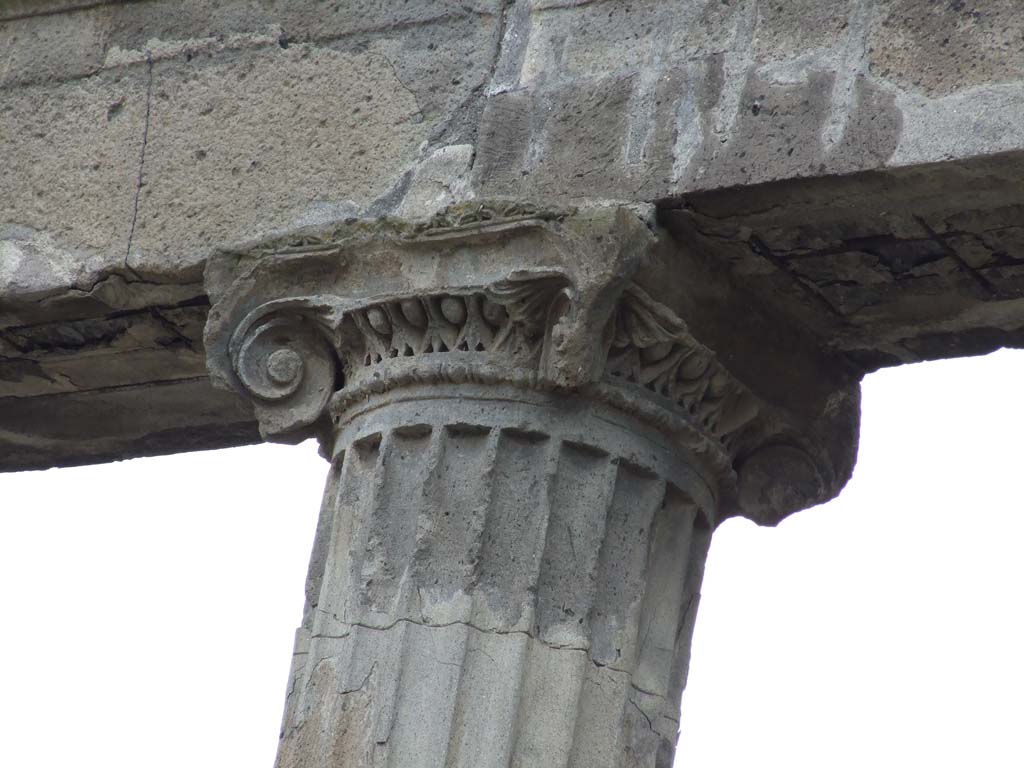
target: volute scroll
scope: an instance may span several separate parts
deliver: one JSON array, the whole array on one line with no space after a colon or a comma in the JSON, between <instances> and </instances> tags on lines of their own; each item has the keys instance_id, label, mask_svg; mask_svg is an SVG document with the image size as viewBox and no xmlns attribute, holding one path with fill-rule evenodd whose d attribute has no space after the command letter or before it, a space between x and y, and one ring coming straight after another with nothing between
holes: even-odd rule
<instances>
[{"instance_id":1,"label":"volute scroll","mask_svg":"<svg viewBox=\"0 0 1024 768\"><path fill-rule=\"evenodd\" d=\"M314 426L323 414L331 396L337 387L340 372L334 347L328 338L330 332L317 322L300 303L288 302L283 304L271 303L252 312L233 333L229 345L232 370L244 391L250 395L259 420L261 433L266 439L282 442L298 442L315 432Z\"/></svg>"}]
</instances>

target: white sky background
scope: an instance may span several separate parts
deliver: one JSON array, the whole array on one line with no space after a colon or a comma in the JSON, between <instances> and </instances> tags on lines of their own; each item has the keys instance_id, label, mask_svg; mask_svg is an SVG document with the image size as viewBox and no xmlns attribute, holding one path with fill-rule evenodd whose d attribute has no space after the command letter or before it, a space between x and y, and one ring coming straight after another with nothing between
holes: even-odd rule
<instances>
[{"instance_id":1,"label":"white sky background","mask_svg":"<svg viewBox=\"0 0 1024 768\"><path fill-rule=\"evenodd\" d=\"M860 458L854 478L838 501L796 515L774 530L730 520L717 531L706 572L676 765L689 767L1018 766L1024 764L1024 661L1022 465L1024 354L1004 352L989 357L906 367L873 375L866 380ZM0 765L22 768L93 766L115 768L271 768L295 628L300 619L305 569L327 466L307 443L299 447L268 446L141 460L103 466L0 476Z\"/></svg>"}]
</instances>

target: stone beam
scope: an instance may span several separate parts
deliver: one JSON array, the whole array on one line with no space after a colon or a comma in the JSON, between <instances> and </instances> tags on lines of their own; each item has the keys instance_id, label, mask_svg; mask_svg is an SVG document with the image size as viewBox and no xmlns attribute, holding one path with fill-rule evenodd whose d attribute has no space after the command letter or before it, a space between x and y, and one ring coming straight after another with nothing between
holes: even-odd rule
<instances>
[{"instance_id":1,"label":"stone beam","mask_svg":"<svg viewBox=\"0 0 1024 768\"><path fill-rule=\"evenodd\" d=\"M214 382L251 400L264 438L289 442L316 435L331 468L309 574L305 615L297 639L278 759L279 768L351 766L669 766L672 759L704 559L713 528L724 518L740 514L767 524L836 495L853 468L859 407L859 371L807 345L811 339L798 328L784 328L723 276L705 271L633 209L615 207L563 211L501 201L454 207L419 225L389 219L311 231L220 255L206 272L212 297L205 345ZM740 314L750 331L739 336L724 318Z\"/></svg>"},{"instance_id":2,"label":"stone beam","mask_svg":"<svg viewBox=\"0 0 1024 768\"><path fill-rule=\"evenodd\" d=\"M210 305L200 280L192 282L183 274L181 283L148 281L125 270L109 274L82 288L27 291L0 298L0 470L12 471L92 463L139 456L240 445L260 441L251 409L243 400L212 387L206 370L202 332ZM0 245L0 273L11 267L30 273L45 265L46 252L35 248L5 249Z\"/></svg>"},{"instance_id":3,"label":"stone beam","mask_svg":"<svg viewBox=\"0 0 1024 768\"><path fill-rule=\"evenodd\" d=\"M866 371L885 366L990 352L1001 347L1024 347L1024 186L1024 153L1007 153L991 157L825 179L808 179L714 191L661 201L660 221L680 239L728 267L735 280L815 334L823 346L843 355Z\"/></svg>"},{"instance_id":4,"label":"stone beam","mask_svg":"<svg viewBox=\"0 0 1024 768\"><path fill-rule=\"evenodd\" d=\"M698 317L718 316L720 328L727 324L714 298L722 281L741 287L752 303L770 309L775 321L809 335L808 347L819 348L864 372L887 365L986 352L1001 346L1024 346L1024 296L1019 275L1024 258L1024 195L1017 180L1024 171L1024 155L1010 155L833 178L793 180L657 200L655 217L661 240L714 279ZM0 309L0 470L19 470L248 443L260 439L250 405L232 393L214 390L207 381L202 331L211 304L200 270L208 261L155 273L138 265L98 270L89 258L68 255L48 236L12 229L15 238L0 244L0 273L8 280ZM733 327L735 339L751 337L750 326ZM666 286L680 281L676 274L664 275ZM699 295L695 281L683 289Z\"/></svg>"},{"instance_id":5,"label":"stone beam","mask_svg":"<svg viewBox=\"0 0 1024 768\"><path fill-rule=\"evenodd\" d=\"M862 369L1019 345L1024 314L1020 305L1022 128L1018 109L1023 82L1017 49L1024 18L1011 0L976 7L911 0L884 4L853 0L776 3L550 2L543 0L401 3L236 0L183 4L174 0L17 0L0 8L0 47L8 53L0 78L0 152L6 160L0 204L0 470L39 468L258 440L254 418L244 400L204 385L202 328L209 304L201 279L209 257L224 247L345 220L392 216L417 220L454 201L504 197L565 206L607 201L656 204L680 243L724 264L747 290ZM165 407L156 414L147 404L149 388Z\"/></svg>"}]
</instances>

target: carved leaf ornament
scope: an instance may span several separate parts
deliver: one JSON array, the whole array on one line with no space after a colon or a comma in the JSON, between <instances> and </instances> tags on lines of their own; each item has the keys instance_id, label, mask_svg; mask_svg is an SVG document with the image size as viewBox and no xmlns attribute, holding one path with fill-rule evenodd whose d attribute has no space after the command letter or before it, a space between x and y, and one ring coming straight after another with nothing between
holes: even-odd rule
<instances>
[{"instance_id":1,"label":"carved leaf ornament","mask_svg":"<svg viewBox=\"0 0 1024 768\"><path fill-rule=\"evenodd\" d=\"M570 291L568 278L557 272L520 272L485 289L465 294L447 293L438 295L409 297L381 302L351 311L347 316L358 331L361 347L340 351L349 370L376 365L391 359L423 356L438 353L482 353L513 365L536 367L542 357L546 331L554 322L552 314L561 304L556 300L560 295L568 303Z\"/></svg>"},{"instance_id":2,"label":"carved leaf ornament","mask_svg":"<svg viewBox=\"0 0 1024 768\"><path fill-rule=\"evenodd\" d=\"M724 369L712 351L700 344L689 332L685 323L666 306L654 300L639 286L631 284L625 289L617 313L613 316L606 375L635 383L674 402L702 426L721 440L755 418L758 410L757 400Z\"/></svg>"}]
</instances>

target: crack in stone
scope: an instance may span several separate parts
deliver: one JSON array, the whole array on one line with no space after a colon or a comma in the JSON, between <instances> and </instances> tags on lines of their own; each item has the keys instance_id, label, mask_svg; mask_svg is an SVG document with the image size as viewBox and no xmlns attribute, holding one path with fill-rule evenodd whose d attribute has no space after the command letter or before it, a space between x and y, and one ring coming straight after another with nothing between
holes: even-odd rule
<instances>
[{"instance_id":1,"label":"crack in stone","mask_svg":"<svg viewBox=\"0 0 1024 768\"><path fill-rule=\"evenodd\" d=\"M586 649L551 645L540 639L535 637L529 632L525 630L514 630L488 629L477 626L471 622L457 621L435 624L402 617L395 620L389 624L383 626L379 626L357 622L342 622L350 627L359 627L365 629L379 631L388 631L403 623L407 623L428 628L447 628L455 626L465 626L482 633L505 635L520 634L537 640L552 648L583 651ZM316 610L333 620L338 621L335 615L318 608ZM314 638L321 637L314 634Z\"/></svg>"},{"instance_id":2,"label":"crack in stone","mask_svg":"<svg viewBox=\"0 0 1024 768\"><path fill-rule=\"evenodd\" d=\"M142 277L132 268L127 268L127 273L123 273L121 267L105 269L91 282L81 285L63 286L35 292L30 297L19 297L19 301L43 306L56 301L61 301L69 297L98 298L93 295L107 283L116 279L124 280L125 285L140 286L157 289L181 290L194 288L195 297L171 304L155 305L161 308L175 308L196 305L208 305L209 301L200 282L153 281ZM24 324L17 327L31 327L31 325L44 325L48 323ZM139 310L133 309L126 309L113 312L134 312Z\"/></svg>"},{"instance_id":3,"label":"crack in stone","mask_svg":"<svg viewBox=\"0 0 1024 768\"><path fill-rule=\"evenodd\" d=\"M128 260L130 256L138 215L141 193L143 185L145 157L148 142L150 123L152 90L153 84L153 60L151 51L146 50L147 78L143 132L141 145L132 216L124 260L124 268L133 271L129 265Z\"/></svg>"},{"instance_id":4,"label":"crack in stone","mask_svg":"<svg viewBox=\"0 0 1024 768\"><path fill-rule=\"evenodd\" d=\"M820 308L826 311L833 317L848 323L844 315L821 293L813 282L809 282L792 269L786 261L774 253L760 238L752 234L748 240L748 244L752 252L769 262L781 273L787 275L798 288L802 291Z\"/></svg>"},{"instance_id":5,"label":"crack in stone","mask_svg":"<svg viewBox=\"0 0 1024 768\"><path fill-rule=\"evenodd\" d=\"M338 695L345 695L360 692L364 690L368 684L377 666L377 662L375 660L361 683L357 688L351 689L347 689L338 691Z\"/></svg>"},{"instance_id":6,"label":"crack in stone","mask_svg":"<svg viewBox=\"0 0 1024 768\"><path fill-rule=\"evenodd\" d=\"M416 110L414 114L419 116L421 120L424 118L424 111L417 95L401 77L395 64L389 57L381 53L374 53L372 56L383 60L400 86L408 93L413 100L416 106Z\"/></svg>"},{"instance_id":7,"label":"crack in stone","mask_svg":"<svg viewBox=\"0 0 1024 768\"><path fill-rule=\"evenodd\" d=\"M0 339L5 341L16 349L23 355L38 353L43 356L109 347L128 333L129 325L119 326L113 324L98 333L91 333L87 335L78 329L88 330L81 324L77 327L68 323L68 329L76 334L77 339L69 338L58 340L48 340L28 337L17 340L8 333L0 335ZM15 331L19 329L8 329Z\"/></svg>"},{"instance_id":8,"label":"crack in stone","mask_svg":"<svg viewBox=\"0 0 1024 768\"><path fill-rule=\"evenodd\" d=\"M650 718L643 710L631 697L627 697L629 702L641 715L647 723L649 730L653 732L661 734L654 729L652 722Z\"/></svg>"},{"instance_id":9,"label":"crack in stone","mask_svg":"<svg viewBox=\"0 0 1024 768\"><path fill-rule=\"evenodd\" d=\"M109 322L124 318L134 319L150 314L154 311L168 311L193 308L205 308L209 306L209 301L205 294L176 302L155 304L142 308L132 308L112 311L102 315L88 316L67 320L57 323L50 321L7 326L4 330L18 332L36 329L43 329L57 325L93 322ZM80 293L79 289L71 288L60 294L52 294L36 302L40 304L51 301L56 301L70 294ZM143 284L156 287L165 287L171 284L132 282L131 285ZM91 297L91 292L82 292L84 296Z\"/></svg>"},{"instance_id":10,"label":"crack in stone","mask_svg":"<svg viewBox=\"0 0 1024 768\"><path fill-rule=\"evenodd\" d=\"M429 623L409 618L399 618L384 626L378 626L357 622L342 622L347 626L382 632L391 630L400 624L406 623L428 628L447 628L455 626L463 626L484 634L503 635L522 635L543 645L552 650L566 651L586 654L588 661L595 667L630 676L629 685L638 692L653 697L664 698L662 694L642 688L633 681L631 671L615 665L603 663L590 657L590 649L571 645L562 645L549 642L527 630L487 629L466 621L454 621L436 624ZM351 636L349 632L341 635L313 634L310 639L346 639ZM336 616L317 607L316 611L335 621L339 621Z\"/></svg>"},{"instance_id":11,"label":"crack in stone","mask_svg":"<svg viewBox=\"0 0 1024 768\"><path fill-rule=\"evenodd\" d=\"M969 276L990 296L997 296L999 292L987 278L964 261L962 257L939 235L935 231L923 217L915 214L914 218L917 222L928 234L930 239L936 243L949 258L956 262L963 272Z\"/></svg>"},{"instance_id":12,"label":"crack in stone","mask_svg":"<svg viewBox=\"0 0 1024 768\"><path fill-rule=\"evenodd\" d=\"M356 37L375 38L409 29L417 29L460 21L473 17L485 19L495 15L488 11L462 7L459 12L444 13L425 19L411 19L321 35L310 35L301 39L286 38L289 44L324 47ZM148 51L155 61L163 61L210 50L223 51L224 39L219 36L212 37L162 40L151 41L160 46L175 46L173 52L162 50L156 52ZM229 50L246 50L280 46L281 31L277 25L270 25L274 32L266 34L267 26L230 36L239 43ZM105 62L89 71L57 78L56 83L71 83L92 78L107 70L132 68L146 62L146 57L139 56L127 61ZM95 4L20 16L0 17L0 23L38 16L58 15L110 5L139 2L143 0L102 0ZM48 76L38 78L34 77L0 85L0 91L54 80Z\"/></svg>"},{"instance_id":13,"label":"crack in stone","mask_svg":"<svg viewBox=\"0 0 1024 768\"><path fill-rule=\"evenodd\" d=\"M104 386L87 389L80 389L76 394L95 394L129 390L133 389L148 390L155 387L177 385L192 383L209 383L209 376L188 376L183 378L157 380L138 383ZM52 393L25 397L5 396L0 398L0 403L16 400L31 400L47 398L57 398L66 397L69 393Z\"/></svg>"},{"instance_id":14,"label":"crack in stone","mask_svg":"<svg viewBox=\"0 0 1024 768\"><path fill-rule=\"evenodd\" d=\"M591 658L587 649L551 644L524 630L484 630L470 622L456 621L439 624L430 624L402 617L383 627L379 627L360 623L352 623L347 626L383 632L391 630L399 624L406 623L429 628L443 628L455 626L464 626L479 632L502 635L521 634L552 649L587 654L587 659L596 669L606 669L610 672L628 676L629 679L625 681L634 692L663 701L667 701L663 694L647 690L636 684L629 671L609 665L603 664ZM649 730L663 739L672 740L655 727L651 718L636 702L631 694L626 698L637 710L647 723ZM342 695L363 691L377 665L375 660L362 683L356 688L344 690L337 692ZM330 654L319 657L308 676L312 678L322 663L338 658L338 654ZM331 640L339 640L351 637L351 632L341 635L312 635L310 640L324 639ZM432 658L433 662L447 666L460 668L464 665ZM679 725L679 718L660 712L659 716ZM494 662L494 658L482 649L477 648L470 651L480 653ZM295 675L289 697L294 691L295 685L300 675ZM601 688L602 684L599 679L591 679L591 683ZM292 656L309 655L305 652ZM315 609L320 612L333 617L320 609Z\"/></svg>"},{"instance_id":15,"label":"crack in stone","mask_svg":"<svg viewBox=\"0 0 1024 768\"><path fill-rule=\"evenodd\" d=\"M32 11L24 13L0 16L0 23L23 20L33 18L68 14L86 11L95 9L110 5L123 5L131 2L134 0L96 0L95 2L65 7L57 7L44 10Z\"/></svg>"},{"instance_id":16,"label":"crack in stone","mask_svg":"<svg viewBox=\"0 0 1024 768\"><path fill-rule=\"evenodd\" d=\"M195 353L199 352L196 346L195 341L182 332L180 328L174 323L163 315L157 308L151 308L150 313L153 318L172 336L172 344L182 345L188 348L191 352ZM170 346L171 344L164 345L160 341L156 341L163 346Z\"/></svg>"}]
</instances>

